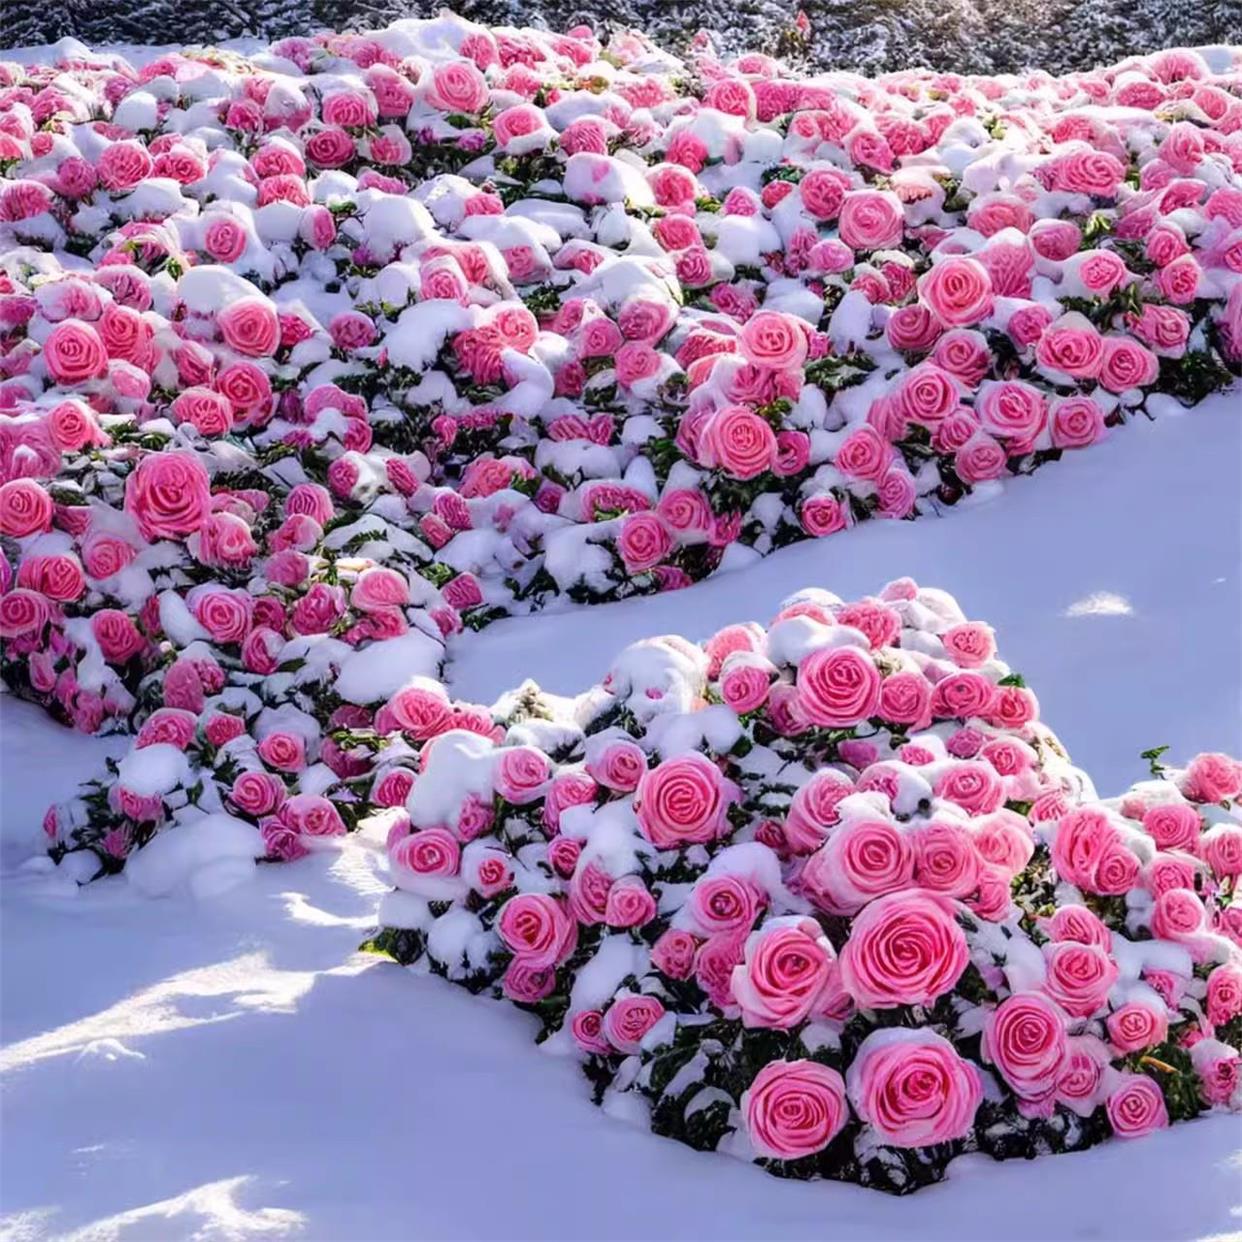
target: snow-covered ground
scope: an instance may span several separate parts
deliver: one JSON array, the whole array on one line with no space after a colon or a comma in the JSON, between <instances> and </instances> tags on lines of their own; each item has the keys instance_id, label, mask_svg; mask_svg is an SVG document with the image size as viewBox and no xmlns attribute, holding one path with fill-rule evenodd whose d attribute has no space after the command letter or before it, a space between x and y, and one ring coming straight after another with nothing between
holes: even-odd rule
<instances>
[{"instance_id":1,"label":"snow-covered ground","mask_svg":"<svg viewBox=\"0 0 1242 1242\"><path fill-rule=\"evenodd\" d=\"M6 699L0 707L0 1109L0 1238L228 1238L301 1231L311 1238L1006 1238L1209 1239L1242 1230L1242 1131L1236 1118L1211 1117L1141 1141L1028 1164L956 1163L949 1182L900 1201L854 1187L776 1182L756 1168L705 1155L609 1120L591 1106L575 1066L544 1056L517 1032L524 1015L351 952L369 928L383 883L380 854L356 838L339 853L259 870L255 884L209 901L137 899L121 879L68 894L17 868L36 842L42 809L119 744L79 738L50 724L34 709ZM1185 415L1142 424L1013 486L996 502L937 521L867 525L672 595L502 623L460 642L452 671L456 694L487 700L526 675L560 691L597 679L622 644L664 630L700 637L725 621L769 616L786 593L810 583L857 595L903 573L951 590L971 614L995 624L1004 655L1040 694L1044 715L1105 793L1142 774L1138 751L1167 742L1181 759L1202 748L1242 750L1242 515L1238 487L1242 430L1237 391Z\"/></svg>"}]
</instances>

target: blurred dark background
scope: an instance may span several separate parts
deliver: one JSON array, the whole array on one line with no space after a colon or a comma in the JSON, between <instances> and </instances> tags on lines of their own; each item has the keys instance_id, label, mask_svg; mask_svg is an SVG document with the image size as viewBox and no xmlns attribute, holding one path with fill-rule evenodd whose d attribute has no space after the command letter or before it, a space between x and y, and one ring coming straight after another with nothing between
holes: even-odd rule
<instances>
[{"instance_id":1,"label":"blurred dark background","mask_svg":"<svg viewBox=\"0 0 1242 1242\"><path fill-rule=\"evenodd\" d=\"M722 48L782 52L808 65L877 71L923 66L967 72L1005 72L1034 67L1056 72L1114 62L1132 54L1166 47L1242 42L1242 0L694 0L601 0L593 5L576 0L461 0L451 8L465 17L490 24L545 26L562 31L583 20L603 33L610 25L642 29L670 50L681 51L700 28L715 31ZM69 35L94 46L104 43L209 43L250 35L270 39L324 29L359 30L384 25L397 17L434 15L444 3L409 0L65 0L0 0L0 46L15 47L51 42ZM812 21L809 42L796 37L793 21L801 8Z\"/></svg>"}]
</instances>

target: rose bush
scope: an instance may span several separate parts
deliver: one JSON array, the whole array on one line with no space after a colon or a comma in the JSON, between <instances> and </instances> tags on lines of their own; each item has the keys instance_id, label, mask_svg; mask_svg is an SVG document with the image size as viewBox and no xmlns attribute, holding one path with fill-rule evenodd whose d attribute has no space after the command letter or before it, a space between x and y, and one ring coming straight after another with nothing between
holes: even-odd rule
<instances>
[{"instance_id":1,"label":"rose bush","mask_svg":"<svg viewBox=\"0 0 1242 1242\"><path fill-rule=\"evenodd\" d=\"M1235 901L1242 765L1223 755L1200 755L1181 771L1161 767L1120 798L1101 801L1039 717L1036 697L999 657L991 628L966 618L949 595L903 580L853 604L816 589L792 597L770 625L732 625L696 645L670 636L624 650L602 684L571 700L549 698L528 683L492 709L490 736L463 733L445 709L434 737L375 737L377 771L409 773L404 801L379 814L397 888L384 900L371 950L527 1008L538 1020L537 1038L580 1059L598 1098L693 1146L758 1159L780 1176L841 1178L903 1194L940 1178L954 1155L977 1149L998 1158L1083 1149L1112 1135L1133 1137L1223 1103L1242 1108L1242 924ZM845 722L821 723L825 656L850 652L878 688ZM446 833L461 846L460 863L431 877L405 864L422 839L438 845ZM736 704L726 690L739 658L766 669L764 698ZM544 754L536 797L506 784L507 765ZM889 700L919 709L888 713Z\"/></svg>"}]
</instances>

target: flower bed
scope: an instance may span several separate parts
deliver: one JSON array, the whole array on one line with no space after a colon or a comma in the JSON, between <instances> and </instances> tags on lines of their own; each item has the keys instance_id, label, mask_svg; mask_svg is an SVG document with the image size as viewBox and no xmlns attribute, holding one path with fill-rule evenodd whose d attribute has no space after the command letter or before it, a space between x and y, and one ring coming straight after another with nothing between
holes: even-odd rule
<instances>
[{"instance_id":1,"label":"flower bed","mask_svg":"<svg viewBox=\"0 0 1242 1242\"><path fill-rule=\"evenodd\" d=\"M753 1159L781 1177L832 1177L903 1194L938 1180L955 1155L978 1150L999 1158L1084 1149L1108 1137L1134 1138L1217 1105L1242 1106L1242 907L1231 903L1242 867L1242 763L1204 754L1179 772L1162 767L1119 799L1101 801L1039 717L1036 697L997 655L990 627L966 619L949 595L902 580L855 604L814 589L791 598L770 626L731 625L699 645L668 636L626 648L602 684L573 699L551 698L529 683L498 704L493 737L455 730L442 697L419 692L420 741L378 755L388 809L379 815L396 887L380 908L381 930L365 947L532 1012L539 1042L577 1057L605 1109L696 1147Z\"/></svg>"},{"instance_id":2,"label":"flower bed","mask_svg":"<svg viewBox=\"0 0 1242 1242\"><path fill-rule=\"evenodd\" d=\"M797 76L767 56L676 61L639 36L493 30L445 17L361 35L284 40L248 59L218 50L167 55L136 68L115 55L0 71L0 672L8 685L83 730L133 730L146 754L48 817L54 853L87 850L110 871L162 826L204 811L265 823L265 854L286 857L304 846L307 822L339 832L364 808L370 758L347 740L408 677L438 675L444 637L511 612L676 588L804 537L827 537L861 520L931 515L1096 440L1164 399L1190 403L1229 381L1242 359L1242 81L1234 52L1165 52L1088 74L987 79L928 73Z\"/></svg>"}]
</instances>

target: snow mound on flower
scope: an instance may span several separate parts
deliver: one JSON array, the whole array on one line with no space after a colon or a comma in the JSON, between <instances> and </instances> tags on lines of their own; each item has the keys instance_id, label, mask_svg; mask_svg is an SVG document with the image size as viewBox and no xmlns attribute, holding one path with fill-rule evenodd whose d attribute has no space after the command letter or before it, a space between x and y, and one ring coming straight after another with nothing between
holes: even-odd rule
<instances>
[{"instance_id":1,"label":"snow mound on flower","mask_svg":"<svg viewBox=\"0 0 1242 1242\"><path fill-rule=\"evenodd\" d=\"M265 853L258 829L229 815L217 813L201 817L178 826L178 831L161 834L131 860L125 874L130 886L146 897L166 896L185 888L198 898L212 896L253 878L256 858Z\"/></svg>"},{"instance_id":2,"label":"snow mound on flower","mask_svg":"<svg viewBox=\"0 0 1242 1242\"><path fill-rule=\"evenodd\" d=\"M1039 716L1038 699L999 655L989 626L966 618L949 594L905 580L854 603L817 588L794 595L770 624L732 624L699 644L671 635L634 644L619 655L605 681L572 699L548 697L530 682L502 698L470 733L455 729L450 704L431 695L403 705L419 735L378 739L377 763L392 794L387 849L396 889L380 906L381 931L365 946L531 1012L540 1043L579 1060L603 1109L695 1147L754 1160L781 1177L831 1177L902 1194L939 1180L956 1155L978 1150L999 1159L1084 1149L1110 1137L1132 1138L1215 1107L1242 1108L1242 909L1232 898L1242 867L1242 763L1205 754L1176 771L1151 754L1152 778L1103 801Z\"/></svg>"}]
</instances>

